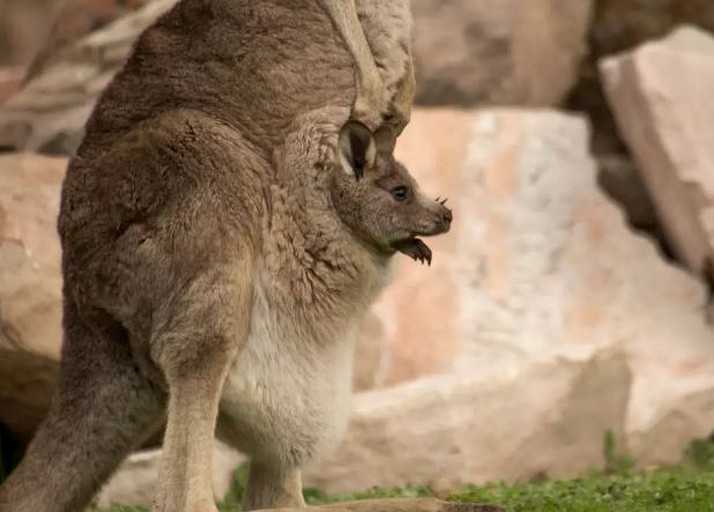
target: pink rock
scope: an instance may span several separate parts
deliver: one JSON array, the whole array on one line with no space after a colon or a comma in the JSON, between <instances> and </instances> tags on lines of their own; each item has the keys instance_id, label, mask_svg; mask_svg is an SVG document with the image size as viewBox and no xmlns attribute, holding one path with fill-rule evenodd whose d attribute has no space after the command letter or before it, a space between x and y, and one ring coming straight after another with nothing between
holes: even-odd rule
<instances>
[{"instance_id":1,"label":"pink rock","mask_svg":"<svg viewBox=\"0 0 714 512\"><path fill-rule=\"evenodd\" d=\"M42 157L28 154L0 156L0 413L0 421L26 440L30 437L45 412L56 379L61 341L61 295L60 248L56 228L61 183L65 173L67 159Z\"/></svg>"},{"instance_id":2,"label":"pink rock","mask_svg":"<svg viewBox=\"0 0 714 512\"><path fill-rule=\"evenodd\" d=\"M636 159L665 230L669 242L678 258L692 271L701 273L714 263L714 150L714 106L707 100L714 88L714 37L697 29L685 27L677 30L666 38L646 44L635 51L604 59L600 67L607 94L620 129Z\"/></svg>"},{"instance_id":3,"label":"pink rock","mask_svg":"<svg viewBox=\"0 0 714 512\"><path fill-rule=\"evenodd\" d=\"M664 261L651 242L630 232L617 208L609 202L596 185L594 162L588 151L588 127L583 119L553 112L505 109L470 112L450 110L417 110L397 147L398 157L409 167L424 189L449 197L455 215L451 233L431 241L435 261L430 269L401 257L393 287L389 286L373 310L384 326L383 372L376 385L384 386L436 374L461 373L479 376L484 382L563 355L586 360L603 347L618 347L626 353L634 377L625 428L637 456L647 462L649 451L636 439L674 411L686 409L686 416L714 419L714 412L694 405L704 403L687 397L714 392L714 333L705 323L703 313L707 293L702 283ZM660 449L655 459L677 461L689 439L708 434L705 422L687 420L664 456Z\"/></svg>"},{"instance_id":4,"label":"pink rock","mask_svg":"<svg viewBox=\"0 0 714 512\"><path fill-rule=\"evenodd\" d=\"M453 0L411 0L415 23L414 55L416 62L417 84L417 103L429 105L490 105L499 104L539 106L559 104L577 79L579 61L586 53L586 38L593 4L593 0L483 0L475 1Z\"/></svg>"}]
</instances>

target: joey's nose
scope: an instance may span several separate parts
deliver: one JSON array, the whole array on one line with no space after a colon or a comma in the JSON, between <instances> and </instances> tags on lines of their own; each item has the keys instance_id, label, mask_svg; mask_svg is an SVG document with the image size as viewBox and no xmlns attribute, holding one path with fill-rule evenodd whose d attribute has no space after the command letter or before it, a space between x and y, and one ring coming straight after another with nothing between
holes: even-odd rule
<instances>
[{"instance_id":1,"label":"joey's nose","mask_svg":"<svg viewBox=\"0 0 714 512\"><path fill-rule=\"evenodd\" d=\"M449 224L451 223L453 219L453 215L451 210L447 209L445 209L446 211L442 214L442 219L445 223Z\"/></svg>"}]
</instances>

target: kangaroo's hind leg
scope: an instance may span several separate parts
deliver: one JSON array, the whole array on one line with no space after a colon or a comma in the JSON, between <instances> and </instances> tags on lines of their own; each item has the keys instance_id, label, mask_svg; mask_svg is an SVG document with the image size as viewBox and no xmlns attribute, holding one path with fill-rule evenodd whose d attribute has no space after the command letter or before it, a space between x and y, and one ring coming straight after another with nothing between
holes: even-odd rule
<instances>
[{"instance_id":1,"label":"kangaroo's hind leg","mask_svg":"<svg viewBox=\"0 0 714 512\"><path fill-rule=\"evenodd\" d=\"M252 294L251 263L237 256L228 269L217 267L205 271L191 280L165 310L156 313L158 326L152 339L152 352L164 374L169 388L168 417L159 480L159 487L154 512L216 512L212 483L212 450L221 394L228 371L238 351L248 337Z\"/></svg>"},{"instance_id":2,"label":"kangaroo's hind leg","mask_svg":"<svg viewBox=\"0 0 714 512\"><path fill-rule=\"evenodd\" d=\"M85 508L101 485L129 452L140 444L161 419L164 396L136 369L124 329L104 313L93 314L91 320L80 316L73 305L65 303L64 338L59 382L47 416L31 442L21 463L0 488L0 512L78 512Z\"/></svg>"}]
</instances>

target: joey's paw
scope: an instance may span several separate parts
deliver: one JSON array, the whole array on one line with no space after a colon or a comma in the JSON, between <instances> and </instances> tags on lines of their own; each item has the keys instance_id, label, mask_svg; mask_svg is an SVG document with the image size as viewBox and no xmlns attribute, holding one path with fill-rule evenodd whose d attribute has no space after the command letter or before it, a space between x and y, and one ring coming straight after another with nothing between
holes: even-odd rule
<instances>
[{"instance_id":1,"label":"joey's paw","mask_svg":"<svg viewBox=\"0 0 714 512\"><path fill-rule=\"evenodd\" d=\"M442 512L507 512L507 510L501 506L490 504L466 503L446 502Z\"/></svg>"}]
</instances>

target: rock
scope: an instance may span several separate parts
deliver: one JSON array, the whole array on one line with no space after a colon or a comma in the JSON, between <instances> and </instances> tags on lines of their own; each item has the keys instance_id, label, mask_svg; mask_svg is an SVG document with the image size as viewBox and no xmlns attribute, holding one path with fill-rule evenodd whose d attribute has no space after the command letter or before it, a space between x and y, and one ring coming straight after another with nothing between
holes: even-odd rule
<instances>
[{"instance_id":1,"label":"rock","mask_svg":"<svg viewBox=\"0 0 714 512\"><path fill-rule=\"evenodd\" d=\"M60 50L81 39L88 34L102 31L106 26L119 19L139 10L147 4L156 0L66 0L62 5L62 9L54 19L49 36L44 41L33 61L28 76L34 77L45 69L52 61L61 56Z\"/></svg>"},{"instance_id":2,"label":"rock","mask_svg":"<svg viewBox=\"0 0 714 512\"><path fill-rule=\"evenodd\" d=\"M659 222L654 204L644 183L639 170L631 158L619 153L612 153L597 157L598 171L598 183L602 188L617 204L621 206L630 226L645 231L654 233L659 231Z\"/></svg>"},{"instance_id":3,"label":"rock","mask_svg":"<svg viewBox=\"0 0 714 512\"><path fill-rule=\"evenodd\" d=\"M0 5L0 66L8 66L23 65L29 63L48 34L53 16L60 6L62 0L1 0Z\"/></svg>"},{"instance_id":4,"label":"rock","mask_svg":"<svg viewBox=\"0 0 714 512\"><path fill-rule=\"evenodd\" d=\"M493 105L512 104L538 106L558 104L574 83L577 75L579 61L586 51L585 39L591 15L593 0L494 0L465 2L460 0L412 0L412 6L415 22L414 54L416 63L417 87L417 102L426 105Z\"/></svg>"},{"instance_id":5,"label":"rock","mask_svg":"<svg viewBox=\"0 0 714 512\"><path fill-rule=\"evenodd\" d=\"M568 107L575 110L587 112L594 127L594 147L597 154L625 150L618 133L604 94L597 64L603 57L616 53L630 50L643 43L664 36L677 26L683 24L693 24L714 32L714 3L709 0L596 0L593 19L588 35L589 51L581 66L578 82L568 99Z\"/></svg>"},{"instance_id":6,"label":"rock","mask_svg":"<svg viewBox=\"0 0 714 512\"><path fill-rule=\"evenodd\" d=\"M17 66L19 67L10 67L0 68L0 105L8 99L19 87L25 72L25 68Z\"/></svg>"},{"instance_id":7,"label":"rock","mask_svg":"<svg viewBox=\"0 0 714 512\"><path fill-rule=\"evenodd\" d=\"M74 25L68 21L76 20L77 30L83 31L88 28L81 17L77 19L71 15L81 2L74 0L68 5L67 24L56 25L54 36L60 49L42 53L29 72L30 76L21 90L12 96L0 109L0 148L14 150L26 150L52 154L71 155L79 144L83 135L83 127L99 95L125 61L137 36L161 14L174 4L176 0L152 0L148 3L136 0L127 7L116 7L115 11L110 10L113 4L107 1L93 6L98 11L104 4L110 17L123 13L122 17L104 25L100 22L101 28L74 41L70 38Z\"/></svg>"},{"instance_id":8,"label":"rock","mask_svg":"<svg viewBox=\"0 0 714 512\"><path fill-rule=\"evenodd\" d=\"M617 439L622 440L631 379L625 355L619 352L600 352L589 361L557 358L514 373L502 372L497 377L486 380L476 373L422 379L389 389L363 393L356 398L353 416L344 442L333 454L306 474L306 484L316 486L330 493L356 491L378 486L431 483L443 490L453 490L466 483L476 482L525 480L579 475L594 467L603 467L602 439L607 431L612 431Z\"/></svg>"},{"instance_id":9,"label":"rock","mask_svg":"<svg viewBox=\"0 0 714 512\"><path fill-rule=\"evenodd\" d=\"M0 156L0 422L25 441L31 436L46 410L57 376L61 337L61 297L60 248L55 226L59 205L60 189L67 162L61 158L50 158L26 154Z\"/></svg>"},{"instance_id":10,"label":"rock","mask_svg":"<svg viewBox=\"0 0 714 512\"><path fill-rule=\"evenodd\" d=\"M636 51L607 58L601 64L604 84L620 130L635 157L643 179L654 201L670 245L677 258L694 272L701 273L714 256L714 133L705 127L714 126L714 107L705 99L714 89L714 37L694 28L685 27L673 32L669 37L644 45Z\"/></svg>"},{"instance_id":11,"label":"rock","mask_svg":"<svg viewBox=\"0 0 714 512\"><path fill-rule=\"evenodd\" d=\"M588 36L589 51L581 66L578 81L565 103L569 109L587 113L593 126L592 146L598 158L616 154L621 158L630 160L631 156L621 138L606 98L597 64L604 57L619 52L627 51L650 40L662 37L680 24L693 24L714 32L714 3L709 0L596 0L593 19ZM643 210L649 209L646 191L638 188L624 196L613 196L616 200L625 199L622 205L630 218L635 217ZM655 226L637 225L666 245L661 223ZM639 204L633 203L634 196L640 196L643 202Z\"/></svg>"},{"instance_id":12,"label":"rock","mask_svg":"<svg viewBox=\"0 0 714 512\"><path fill-rule=\"evenodd\" d=\"M449 198L456 217L450 234L430 240L435 259L429 270L405 258L399 260L394 286L389 286L372 310L384 325L384 367L379 385L393 384L436 374L463 373L480 375L485 380L518 371L536 361L548 361L555 357L592 354L606 347L618 347L627 354L634 380L626 425L628 438L645 433L689 396L712 389L714 382L714 332L704 323L705 285L663 260L649 240L633 235L624 222L621 214L600 191L596 183L594 159L589 155L587 122L577 117L545 111L489 110L478 112L417 109L397 146L397 157L408 166L423 188ZM689 438L707 435L699 422L685 421Z\"/></svg>"},{"instance_id":13,"label":"rock","mask_svg":"<svg viewBox=\"0 0 714 512\"><path fill-rule=\"evenodd\" d=\"M596 9L590 33L590 44L593 55L596 59L615 53L631 49L648 41L663 37L678 25L685 24L693 24L710 31L714 31L714 4L709 0L596 0Z\"/></svg>"}]
</instances>

